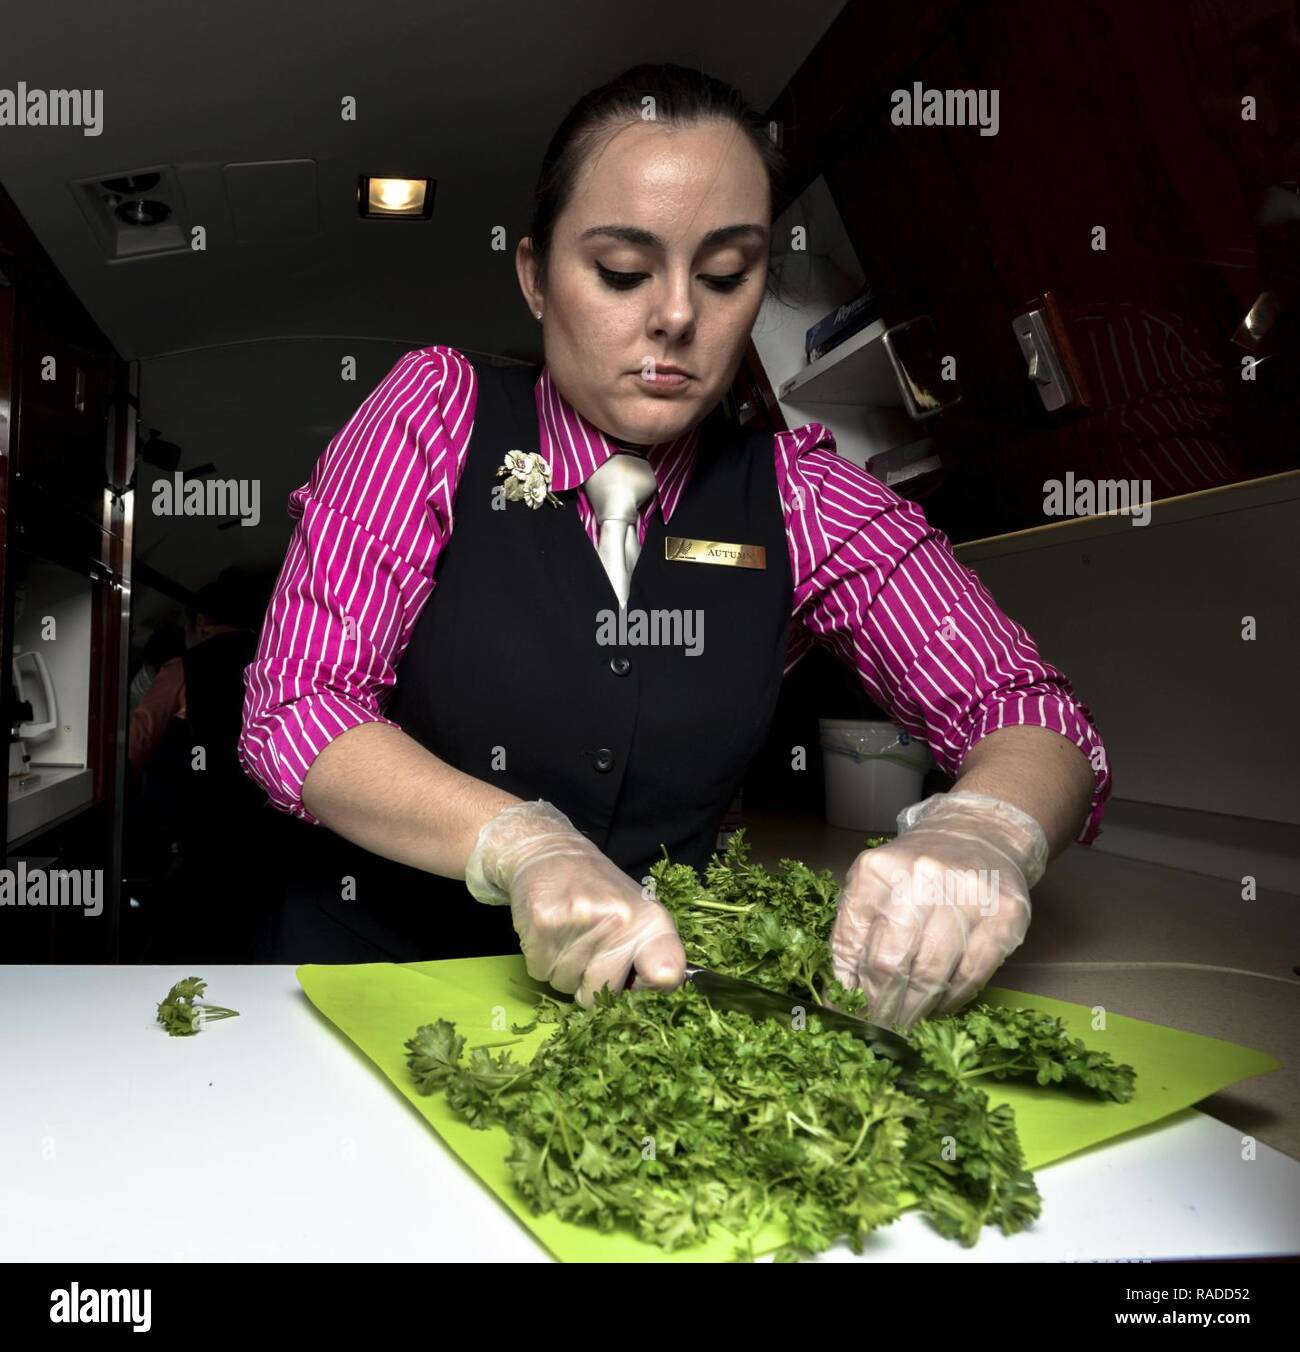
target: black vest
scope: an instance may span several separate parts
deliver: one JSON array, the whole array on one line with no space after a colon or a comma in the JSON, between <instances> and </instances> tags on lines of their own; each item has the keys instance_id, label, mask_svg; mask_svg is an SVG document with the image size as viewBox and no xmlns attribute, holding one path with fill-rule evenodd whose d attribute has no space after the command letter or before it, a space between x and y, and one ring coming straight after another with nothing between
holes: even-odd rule
<instances>
[{"instance_id":1,"label":"black vest","mask_svg":"<svg viewBox=\"0 0 1300 1352\"><path fill-rule=\"evenodd\" d=\"M766 736L779 695L791 619L792 580L770 432L745 434L715 409L701 425L695 466L667 527L656 510L631 580L628 618L641 611L660 621L659 643L617 643L618 600L577 512L577 487L558 494L563 508L504 501L496 471L509 449L540 449L533 388L542 368L479 366L474 428L455 499L453 530L437 566L434 588L399 665L386 715L447 763L522 798L549 800L626 873L639 881L661 854L703 870L714 849L719 822ZM470 897L462 882L410 869L349 846L358 898L340 904L338 875L330 864L320 903L333 917L400 961L518 950L507 907L487 907ZM765 547L766 569L666 560L667 535ZM672 624L672 612L694 612L694 628Z\"/></svg>"}]
</instances>

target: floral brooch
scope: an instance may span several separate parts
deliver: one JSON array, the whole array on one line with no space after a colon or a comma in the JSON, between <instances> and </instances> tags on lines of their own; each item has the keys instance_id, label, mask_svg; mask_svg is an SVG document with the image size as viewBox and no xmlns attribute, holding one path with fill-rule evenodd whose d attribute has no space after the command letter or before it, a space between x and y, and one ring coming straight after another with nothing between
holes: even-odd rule
<instances>
[{"instance_id":1,"label":"floral brooch","mask_svg":"<svg viewBox=\"0 0 1300 1352\"><path fill-rule=\"evenodd\" d=\"M563 503L550 489L551 469L540 453L534 451L525 453L517 449L510 449L506 454L504 463L496 470L497 477L506 477L504 488L505 498L509 501L523 501L529 508L536 509L545 501L556 507L563 507Z\"/></svg>"}]
</instances>

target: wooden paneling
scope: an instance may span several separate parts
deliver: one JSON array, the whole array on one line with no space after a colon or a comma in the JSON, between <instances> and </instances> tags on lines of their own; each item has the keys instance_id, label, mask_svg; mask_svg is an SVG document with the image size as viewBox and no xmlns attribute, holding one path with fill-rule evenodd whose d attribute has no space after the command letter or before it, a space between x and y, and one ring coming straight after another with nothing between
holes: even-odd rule
<instances>
[{"instance_id":1,"label":"wooden paneling","mask_svg":"<svg viewBox=\"0 0 1300 1352\"><path fill-rule=\"evenodd\" d=\"M67 341L53 326L54 321L25 308L20 378L20 422L15 472L41 487L59 509L72 510L97 522L102 518L103 489L106 481L106 438L108 411L112 396L113 355Z\"/></svg>"},{"instance_id":2,"label":"wooden paneling","mask_svg":"<svg viewBox=\"0 0 1300 1352\"><path fill-rule=\"evenodd\" d=\"M1271 427L1289 410L1264 388L1243 387L1232 332L1263 284L1252 218L1264 186L1300 176L1300 50L1285 0L1163 0L1044 5L1025 0L989 0L985 3L909 6L849 5L770 113L784 124L797 184L823 171L860 259L891 324L924 312L933 315L942 350L955 356L964 400L931 426L947 470L946 487L926 498L926 513L958 539L1041 522L1042 482L1068 472L1130 476L1133 465L1150 475L1157 497L1283 469ZM1101 390L1091 415L1046 414L1030 381L1010 323L1027 300L1053 291ZM998 134L982 137L977 127L893 125L890 94L918 81L927 89L998 90ZM1166 370L1154 376L1138 362L1106 379L1111 346L1156 341ZM1259 98L1258 120L1242 121L1241 96ZM1092 247L1096 227L1106 231L1105 250Z\"/></svg>"}]
</instances>

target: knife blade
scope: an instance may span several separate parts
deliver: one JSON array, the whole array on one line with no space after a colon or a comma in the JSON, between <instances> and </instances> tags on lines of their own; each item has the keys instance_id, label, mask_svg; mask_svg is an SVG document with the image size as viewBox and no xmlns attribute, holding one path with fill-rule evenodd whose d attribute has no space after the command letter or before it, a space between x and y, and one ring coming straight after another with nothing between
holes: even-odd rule
<instances>
[{"instance_id":1,"label":"knife blade","mask_svg":"<svg viewBox=\"0 0 1300 1352\"><path fill-rule=\"evenodd\" d=\"M756 1019L775 1017L789 1019L794 1008L801 1005L809 1012L816 1013L828 1030L848 1032L868 1044L873 1052L909 1066L920 1065L920 1056L906 1039L891 1030L872 1024L865 1020L811 1001L803 1001L756 984L688 964L685 971L685 980L721 1009L743 1012Z\"/></svg>"}]
</instances>

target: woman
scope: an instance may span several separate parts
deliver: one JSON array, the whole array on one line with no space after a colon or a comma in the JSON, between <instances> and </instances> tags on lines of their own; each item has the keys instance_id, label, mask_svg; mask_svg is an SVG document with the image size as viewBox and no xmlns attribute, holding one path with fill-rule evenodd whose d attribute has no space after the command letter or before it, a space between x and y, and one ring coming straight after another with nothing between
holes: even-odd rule
<instances>
[{"instance_id":1,"label":"woman","mask_svg":"<svg viewBox=\"0 0 1300 1352\"><path fill-rule=\"evenodd\" d=\"M637 67L582 99L557 130L543 162L531 232L516 249L518 283L542 329L544 367L494 368L439 345L406 354L335 438L289 506L298 523L247 681L242 761L279 807L353 842L288 899L270 957L286 960L412 960L523 948L530 974L587 1003L602 985L675 986L685 957L670 916L638 882L661 853L703 869L720 819L765 737L785 670L817 640L853 664L871 694L960 781L901 815L899 840L860 856L849 873L831 943L839 979L866 988L876 1021L903 1025L968 999L1024 937L1032 888L1052 851L1094 836L1109 782L1089 712L912 505L834 453L833 435L818 423L777 435L739 431L720 414L763 298L779 160L761 122L731 87L677 66ZM703 641L635 642L636 615L698 620ZM719 542L751 566L716 566L689 558L700 542ZM997 870L995 905L967 885ZM934 905L933 884L947 884L947 905Z\"/></svg>"}]
</instances>

